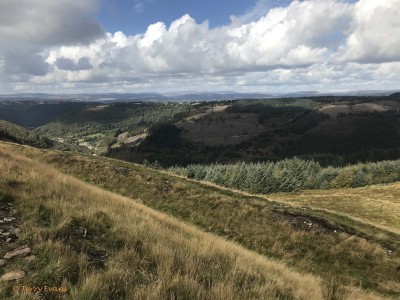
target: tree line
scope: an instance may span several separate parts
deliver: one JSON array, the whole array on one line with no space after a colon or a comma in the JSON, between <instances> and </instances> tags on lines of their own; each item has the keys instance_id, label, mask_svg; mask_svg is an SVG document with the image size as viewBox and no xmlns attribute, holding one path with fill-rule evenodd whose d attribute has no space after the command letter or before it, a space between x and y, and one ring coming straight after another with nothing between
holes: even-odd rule
<instances>
[{"instance_id":1,"label":"tree line","mask_svg":"<svg viewBox=\"0 0 400 300\"><path fill-rule=\"evenodd\" d=\"M293 158L275 162L266 162L252 163L218 164L206 165L194 164L183 167L172 167L168 170L174 173L191 179L208 181L223 186L253 193L264 194L279 192L294 192L306 189L324 189L337 188L360 187L373 184L390 183L400 180L400 160L384 161L373 163L365 163L342 167L323 167L317 162L310 160L304 160L297 158Z\"/></svg>"}]
</instances>

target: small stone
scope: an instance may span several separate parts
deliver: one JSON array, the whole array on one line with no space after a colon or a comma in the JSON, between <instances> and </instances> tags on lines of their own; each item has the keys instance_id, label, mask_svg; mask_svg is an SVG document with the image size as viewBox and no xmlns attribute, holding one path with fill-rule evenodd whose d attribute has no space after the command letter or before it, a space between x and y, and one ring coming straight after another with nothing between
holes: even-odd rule
<instances>
[{"instance_id":1,"label":"small stone","mask_svg":"<svg viewBox=\"0 0 400 300\"><path fill-rule=\"evenodd\" d=\"M6 260L2 259L0 259L0 267L1 267L5 266L6 262Z\"/></svg>"},{"instance_id":2,"label":"small stone","mask_svg":"<svg viewBox=\"0 0 400 300\"><path fill-rule=\"evenodd\" d=\"M5 282L8 281L17 280L22 278L26 276L25 272L21 271L12 271L5 274L1 277L1 281Z\"/></svg>"},{"instance_id":3,"label":"small stone","mask_svg":"<svg viewBox=\"0 0 400 300\"><path fill-rule=\"evenodd\" d=\"M11 238L7 238L6 241L6 243L9 243L13 240Z\"/></svg>"},{"instance_id":4,"label":"small stone","mask_svg":"<svg viewBox=\"0 0 400 300\"><path fill-rule=\"evenodd\" d=\"M36 260L36 256L35 255L31 255L24 258L26 261L32 262L30 261L35 261Z\"/></svg>"},{"instance_id":5,"label":"small stone","mask_svg":"<svg viewBox=\"0 0 400 300\"><path fill-rule=\"evenodd\" d=\"M17 227L14 231L14 234L18 237L20 237L22 232L22 230L18 228Z\"/></svg>"},{"instance_id":6,"label":"small stone","mask_svg":"<svg viewBox=\"0 0 400 300\"><path fill-rule=\"evenodd\" d=\"M27 246L26 245L15 249L14 250L7 253L6 254L4 257L4 259L11 259L15 257L23 257L31 253L31 249Z\"/></svg>"},{"instance_id":7,"label":"small stone","mask_svg":"<svg viewBox=\"0 0 400 300\"><path fill-rule=\"evenodd\" d=\"M20 237L21 233L21 229L14 227L13 226L10 230L10 232L14 234L16 237Z\"/></svg>"}]
</instances>

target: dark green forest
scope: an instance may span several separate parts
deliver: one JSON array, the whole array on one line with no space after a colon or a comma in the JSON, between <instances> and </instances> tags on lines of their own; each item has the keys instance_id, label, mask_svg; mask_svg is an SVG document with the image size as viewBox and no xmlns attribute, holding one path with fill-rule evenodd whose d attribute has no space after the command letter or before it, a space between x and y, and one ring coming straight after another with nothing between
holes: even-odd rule
<instances>
[{"instance_id":1,"label":"dark green forest","mask_svg":"<svg viewBox=\"0 0 400 300\"><path fill-rule=\"evenodd\" d=\"M220 185L253 193L264 194L279 192L294 192L306 189L355 188L373 184L391 183L400 180L400 160L371 163L358 164L340 168L336 167L327 167L323 168L319 163L311 160L303 160L296 158L274 162L252 163L240 163L224 165L220 164L204 165L190 165L186 167L172 167L168 170L174 173L191 179L208 181Z\"/></svg>"},{"instance_id":2,"label":"dark green forest","mask_svg":"<svg viewBox=\"0 0 400 300\"><path fill-rule=\"evenodd\" d=\"M221 164L277 162L296 157L302 160L318 163L322 167L342 167L352 164L396 160L400 158L400 98L395 94L390 96L358 97L336 97L332 96L299 98L265 99L247 99L231 101L196 102L165 102L161 103L138 101L117 103L50 101L0 101L0 118L10 122L3 126L1 138L16 142L44 148L54 147L107 156L132 162L152 164L166 168L173 166L187 166L193 164ZM236 144L223 143L211 145L195 139L187 138L188 123L197 128L194 136L201 135L202 131L221 126L239 126L232 123L245 122L247 116L251 116L256 122L257 133ZM16 124L21 127L12 127L10 123ZM224 111L218 111L218 107L224 107Z\"/></svg>"}]
</instances>

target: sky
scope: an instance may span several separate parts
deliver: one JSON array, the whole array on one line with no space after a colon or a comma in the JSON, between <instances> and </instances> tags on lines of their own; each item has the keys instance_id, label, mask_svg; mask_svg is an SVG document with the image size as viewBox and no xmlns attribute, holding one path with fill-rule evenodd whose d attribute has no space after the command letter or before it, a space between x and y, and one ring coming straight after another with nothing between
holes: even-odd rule
<instances>
[{"instance_id":1,"label":"sky","mask_svg":"<svg viewBox=\"0 0 400 300\"><path fill-rule=\"evenodd\" d=\"M400 0L306 0L300 1L278 0L105 0L0 0L0 94L45 92L50 93L97 93L118 92L122 93L199 91L226 91L276 93L302 91L339 92L377 90L400 90Z\"/></svg>"}]
</instances>

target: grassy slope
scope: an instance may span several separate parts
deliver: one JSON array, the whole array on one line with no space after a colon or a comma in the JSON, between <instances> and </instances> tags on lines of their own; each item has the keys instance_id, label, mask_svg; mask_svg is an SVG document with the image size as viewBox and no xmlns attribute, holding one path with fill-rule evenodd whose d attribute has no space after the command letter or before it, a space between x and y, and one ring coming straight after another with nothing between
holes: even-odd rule
<instances>
[{"instance_id":1,"label":"grassy slope","mask_svg":"<svg viewBox=\"0 0 400 300\"><path fill-rule=\"evenodd\" d=\"M14 260L6 265L5 271L21 269L28 274L18 284L32 287L43 286L61 286L68 287L67 299L85 300L94 299L286 299L322 299L323 291L320 279L310 275L301 274L237 245L183 223L129 199L100 189L63 174L49 166L8 151L2 144L0 155L0 201L14 201L18 217L22 222L22 236L17 244L28 244L38 258L34 261ZM14 283L1 283L0 290L0 299L38 299L36 295L13 292ZM103 251L109 256L104 268L96 268L92 256ZM353 290L349 297L370 297L360 291ZM57 294L45 294L45 299L58 299ZM1 245L1 256L12 247ZM83 235L81 228L87 229L87 234Z\"/></svg>"},{"instance_id":2,"label":"grassy slope","mask_svg":"<svg viewBox=\"0 0 400 300\"><path fill-rule=\"evenodd\" d=\"M400 296L400 261L398 247L399 238L396 234L337 215L329 214L323 211L296 209L277 203L267 201L261 197L250 196L190 181L132 164L99 158L88 157L52 151L42 151L19 146L11 146L3 144L2 149L12 149L19 152L52 164L67 173L72 174L88 182L135 199L151 207L164 212L209 231L236 241L249 248L267 256L277 258L298 269L312 272L324 278L326 282L334 281L374 290L386 295ZM307 222L313 222L312 229L307 226Z\"/></svg>"},{"instance_id":3,"label":"grassy slope","mask_svg":"<svg viewBox=\"0 0 400 300\"><path fill-rule=\"evenodd\" d=\"M288 203L298 206L306 206L325 209L341 214L347 215L351 217L400 234L400 183L392 183L394 184L368 186L363 188L343 189L338 189L326 191L306 191L295 194L289 194L281 193L268 195L269 199Z\"/></svg>"}]
</instances>

